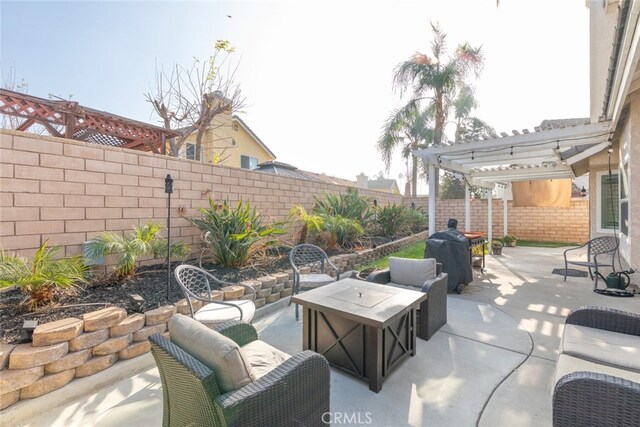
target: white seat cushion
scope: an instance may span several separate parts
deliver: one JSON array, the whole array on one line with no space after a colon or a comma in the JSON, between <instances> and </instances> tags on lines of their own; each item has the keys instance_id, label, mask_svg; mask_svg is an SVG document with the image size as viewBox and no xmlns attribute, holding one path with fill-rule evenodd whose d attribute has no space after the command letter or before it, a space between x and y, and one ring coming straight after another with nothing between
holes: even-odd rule
<instances>
[{"instance_id":1,"label":"white seat cushion","mask_svg":"<svg viewBox=\"0 0 640 427\"><path fill-rule=\"evenodd\" d=\"M196 321L187 316L175 313L169 321L170 340L185 351L215 372L216 379L219 387L223 393L236 390L251 382L255 378L255 374L248 360L244 358L240 348L234 341Z\"/></svg>"},{"instance_id":2,"label":"white seat cushion","mask_svg":"<svg viewBox=\"0 0 640 427\"><path fill-rule=\"evenodd\" d=\"M432 258L424 259L408 259L404 258L390 257L388 262L391 281L398 284L420 287L428 280L436 277L436 260Z\"/></svg>"},{"instance_id":3,"label":"white seat cushion","mask_svg":"<svg viewBox=\"0 0 640 427\"><path fill-rule=\"evenodd\" d=\"M560 354L556 365L555 376L555 380L554 384L558 382L562 377L573 372L584 371L605 374L629 380L640 384L640 373L609 366L575 357L565 354Z\"/></svg>"},{"instance_id":4,"label":"white seat cushion","mask_svg":"<svg viewBox=\"0 0 640 427\"><path fill-rule=\"evenodd\" d=\"M304 274L300 275L299 285L301 289L310 289L326 285L335 281L336 279L326 274L314 273L309 274Z\"/></svg>"},{"instance_id":5,"label":"white seat cushion","mask_svg":"<svg viewBox=\"0 0 640 427\"><path fill-rule=\"evenodd\" d=\"M242 347L241 350L245 359L251 366L255 374L254 379L258 379L278 366L291 357L291 356L283 352L260 340L256 340L249 343Z\"/></svg>"},{"instance_id":6,"label":"white seat cushion","mask_svg":"<svg viewBox=\"0 0 640 427\"><path fill-rule=\"evenodd\" d=\"M209 327L212 327L220 323L231 320L241 320L249 323L252 320L256 310L255 305L252 301L246 300L238 300L236 301L224 301L239 307L242 311L242 319L240 319L240 311L236 308L221 304L211 303L206 305L196 312L194 316L194 319Z\"/></svg>"},{"instance_id":7,"label":"white seat cushion","mask_svg":"<svg viewBox=\"0 0 640 427\"><path fill-rule=\"evenodd\" d=\"M566 323L560 347L560 352L569 355L626 369L630 369L640 372L640 336L619 333L583 326Z\"/></svg>"}]
</instances>

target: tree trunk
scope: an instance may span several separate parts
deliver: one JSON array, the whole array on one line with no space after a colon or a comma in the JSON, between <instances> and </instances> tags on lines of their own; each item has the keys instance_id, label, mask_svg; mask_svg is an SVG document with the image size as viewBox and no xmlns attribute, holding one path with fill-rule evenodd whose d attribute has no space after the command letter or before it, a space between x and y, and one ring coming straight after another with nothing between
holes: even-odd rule
<instances>
[{"instance_id":1,"label":"tree trunk","mask_svg":"<svg viewBox=\"0 0 640 427\"><path fill-rule=\"evenodd\" d=\"M206 131L206 126L203 130L203 128L198 128L198 129L196 137L196 147L195 160L200 161L202 161L201 157L202 145L202 141L204 134Z\"/></svg>"},{"instance_id":2,"label":"tree trunk","mask_svg":"<svg viewBox=\"0 0 640 427\"><path fill-rule=\"evenodd\" d=\"M299 239L298 244L302 244L306 243L308 231L308 227L307 224L303 224L302 228L300 232L300 236Z\"/></svg>"},{"instance_id":3,"label":"tree trunk","mask_svg":"<svg viewBox=\"0 0 640 427\"><path fill-rule=\"evenodd\" d=\"M435 119L434 134L434 145L440 145L442 142L442 138L444 130L445 122L445 114L443 102L443 94L441 90L437 90L435 96L436 115ZM435 170L435 181L436 198L439 193L439 168L436 167Z\"/></svg>"},{"instance_id":4,"label":"tree trunk","mask_svg":"<svg viewBox=\"0 0 640 427\"><path fill-rule=\"evenodd\" d=\"M416 156L412 156L412 167L411 188L411 195L416 198L417 192L417 186L418 164L418 160Z\"/></svg>"}]
</instances>

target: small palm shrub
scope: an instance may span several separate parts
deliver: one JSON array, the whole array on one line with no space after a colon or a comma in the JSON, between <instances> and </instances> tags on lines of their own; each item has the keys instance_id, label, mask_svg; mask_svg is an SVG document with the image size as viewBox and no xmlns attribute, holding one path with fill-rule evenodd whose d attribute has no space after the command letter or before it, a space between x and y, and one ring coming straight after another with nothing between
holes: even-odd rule
<instances>
[{"instance_id":1,"label":"small palm shrub","mask_svg":"<svg viewBox=\"0 0 640 427\"><path fill-rule=\"evenodd\" d=\"M419 209L413 208L409 208L405 210L406 220L406 228L413 233L417 233L422 231L426 229L428 224L428 216L423 212Z\"/></svg>"},{"instance_id":2,"label":"small palm shrub","mask_svg":"<svg viewBox=\"0 0 640 427\"><path fill-rule=\"evenodd\" d=\"M31 259L8 254L0 250L0 288L16 285L27 295L26 302L27 307L32 310L52 302L58 293L73 291L78 285L86 283L87 268L81 256L61 258L55 258L60 249L59 247L48 247L48 239L42 245Z\"/></svg>"},{"instance_id":3,"label":"small palm shrub","mask_svg":"<svg viewBox=\"0 0 640 427\"><path fill-rule=\"evenodd\" d=\"M325 235L321 237L321 240L327 248L334 248L338 246L342 248L350 248L354 246L360 236L364 234L364 229L360 223L354 219L344 217L340 215L322 215L323 219L322 229Z\"/></svg>"},{"instance_id":4,"label":"small palm shrub","mask_svg":"<svg viewBox=\"0 0 640 427\"><path fill-rule=\"evenodd\" d=\"M344 218L356 220L362 227L366 227L371 220L374 212L371 208L368 200L360 196L357 190L350 188L346 193L330 194L326 194L324 199L315 198L313 211L318 214L324 217L331 216L340 216Z\"/></svg>"},{"instance_id":5,"label":"small palm shrub","mask_svg":"<svg viewBox=\"0 0 640 427\"><path fill-rule=\"evenodd\" d=\"M407 213L408 209L404 206L393 203L377 209L376 214L376 223L380 230L383 236L390 237L394 237L400 232L404 230L407 223Z\"/></svg>"},{"instance_id":6,"label":"small palm shrub","mask_svg":"<svg viewBox=\"0 0 640 427\"><path fill-rule=\"evenodd\" d=\"M323 218L319 215L307 213L303 206L295 205L290 211L289 216L290 220L292 218L300 222L302 226L298 240L298 244L306 243L309 232L317 232L321 231L323 223Z\"/></svg>"},{"instance_id":7,"label":"small palm shrub","mask_svg":"<svg viewBox=\"0 0 640 427\"><path fill-rule=\"evenodd\" d=\"M158 235L161 228L158 224L150 223L139 226L134 226L133 231L128 235L111 232L105 232L87 243L86 254L89 259L96 260L110 254L115 254L116 260L115 274L118 279L135 275L136 263L139 257L151 255L156 258L167 256L167 245L166 240ZM188 252L188 247L182 242L172 242L170 251L172 256L185 256Z\"/></svg>"},{"instance_id":8,"label":"small palm shrub","mask_svg":"<svg viewBox=\"0 0 640 427\"><path fill-rule=\"evenodd\" d=\"M285 233L280 223L269 225L263 224L261 216L251 206L249 202L239 202L234 209L227 200L218 205L214 200L210 199L208 208L200 208L202 217L189 219L192 223L202 231L203 238L212 255L214 262L222 266L239 267L246 265L256 254L265 253L266 249L279 243L275 236Z\"/></svg>"}]
</instances>

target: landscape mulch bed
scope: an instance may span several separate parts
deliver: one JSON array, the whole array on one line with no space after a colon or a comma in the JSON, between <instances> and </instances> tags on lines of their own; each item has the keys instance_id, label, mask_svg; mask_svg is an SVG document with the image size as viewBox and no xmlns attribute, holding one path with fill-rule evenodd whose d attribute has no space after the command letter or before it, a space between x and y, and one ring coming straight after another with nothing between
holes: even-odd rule
<instances>
[{"instance_id":1,"label":"landscape mulch bed","mask_svg":"<svg viewBox=\"0 0 640 427\"><path fill-rule=\"evenodd\" d=\"M185 298L172 273L169 299L166 290L167 276L166 263L138 268L135 277L118 281L103 278L90 284L83 290L79 290L73 295L61 295L56 304L41 308L29 313L21 303L25 296L19 289L13 288L0 293L0 342L7 343L19 342L23 321L28 320L37 320L39 325L68 317L80 318L85 313L111 306L125 307L130 314L134 312L129 304L130 294L139 294L145 300L144 311L150 310L165 305L174 303ZM258 263L241 268L228 268L210 264L202 265L216 277L229 282L239 282L290 269L290 265L286 254L276 257L269 257ZM172 271L179 264L173 262Z\"/></svg>"}]
</instances>

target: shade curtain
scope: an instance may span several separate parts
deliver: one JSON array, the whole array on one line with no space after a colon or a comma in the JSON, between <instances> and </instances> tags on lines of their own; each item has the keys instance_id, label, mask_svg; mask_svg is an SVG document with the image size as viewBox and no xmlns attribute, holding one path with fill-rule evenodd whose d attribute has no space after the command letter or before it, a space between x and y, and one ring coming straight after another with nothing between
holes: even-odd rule
<instances>
[{"instance_id":1,"label":"shade curtain","mask_svg":"<svg viewBox=\"0 0 640 427\"><path fill-rule=\"evenodd\" d=\"M569 208L570 204L572 184L571 179L554 179L550 180L537 180L518 182L512 182L513 207L556 207Z\"/></svg>"}]
</instances>

